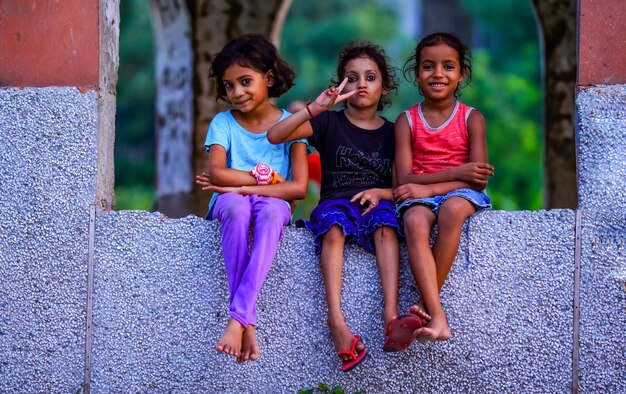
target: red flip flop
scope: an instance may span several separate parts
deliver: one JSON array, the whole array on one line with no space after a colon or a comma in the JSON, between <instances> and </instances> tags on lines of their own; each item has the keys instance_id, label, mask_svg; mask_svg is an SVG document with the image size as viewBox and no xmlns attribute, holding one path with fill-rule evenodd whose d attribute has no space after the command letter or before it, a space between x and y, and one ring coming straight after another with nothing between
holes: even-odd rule
<instances>
[{"instance_id":1,"label":"red flip flop","mask_svg":"<svg viewBox=\"0 0 626 394\"><path fill-rule=\"evenodd\" d=\"M383 351L392 352L403 351L410 346L414 339L414 335L413 334L415 330L422 327L422 323L417 315L406 313L393 318L389 324L388 331L388 335L383 345Z\"/></svg>"},{"instance_id":2,"label":"red flip flop","mask_svg":"<svg viewBox=\"0 0 626 394\"><path fill-rule=\"evenodd\" d=\"M349 358L345 360L342 360L342 364L340 368L342 372L347 372L351 370L360 364L364 359L367 354L365 347L362 352L357 354L356 349L357 344L363 341L359 335L354 335L350 349L341 350L338 352L338 356L348 356Z\"/></svg>"}]
</instances>

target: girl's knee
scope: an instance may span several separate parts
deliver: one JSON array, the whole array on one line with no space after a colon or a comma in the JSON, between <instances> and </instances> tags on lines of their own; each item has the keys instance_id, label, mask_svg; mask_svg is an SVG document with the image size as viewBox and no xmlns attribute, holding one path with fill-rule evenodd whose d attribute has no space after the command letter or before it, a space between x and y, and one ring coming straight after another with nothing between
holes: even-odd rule
<instances>
[{"instance_id":1,"label":"girl's knee","mask_svg":"<svg viewBox=\"0 0 626 394\"><path fill-rule=\"evenodd\" d=\"M251 210L244 205L238 205L233 204L221 208L219 214L220 221L238 222L250 224Z\"/></svg>"},{"instance_id":2,"label":"girl's knee","mask_svg":"<svg viewBox=\"0 0 626 394\"><path fill-rule=\"evenodd\" d=\"M438 222L439 226L454 225L462 225L465 219L471 216L475 212L475 208L472 203L462 198L456 197L452 197L442 204L439 210Z\"/></svg>"},{"instance_id":3,"label":"girl's knee","mask_svg":"<svg viewBox=\"0 0 626 394\"><path fill-rule=\"evenodd\" d=\"M249 222L251 215L251 207L246 196L239 195L234 193L227 193L219 196L216 202L215 208L217 216L220 220L224 220L233 221L238 220L246 222Z\"/></svg>"},{"instance_id":4,"label":"girl's knee","mask_svg":"<svg viewBox=\"0 0 626 394\"><path fill-rule=\"evenodd\" d=\"M410 209L403 215L404 227L407 237L418 236L430 236L431 229L434 222L434 215L432 212L421 209Z\"/></svg>"},{"instance_id":5,"label":"girl's knee","mask_svg":"<svg viewBox=\"0 0 626 394\"><path fill-rule=\"evenodd\" d=\"M265 197L260 197L253 200L253 212L256 222L264 222L282 226L289 224L290 214L289 208L285 201L277 198Z\"/></svg>"},{"instance_id":6,"label":"girl's knee","mask_svg":"<svg viewBox=\"0 0 626 394\"><path fill-rule=\"evenodd\" d=\"M270 225L281 226L288 224L289 219L289 215L285 213L285 209L281 209L278 207L268 207L258 212L258 214L255 220L257 222Z\"/></svg>"},{"instance_id":7,"label":"girl's knee","mask_svg":"<svg viewBox=\"0 0 626 394\"><path fill-rule=\"evenodd\" d=\"M323 236L323 240L325 244L329 243L331 244L333 243L344 242L345 236L343 233L342 229L337 225L333 225Z\"/></svg>"}]
</instances>

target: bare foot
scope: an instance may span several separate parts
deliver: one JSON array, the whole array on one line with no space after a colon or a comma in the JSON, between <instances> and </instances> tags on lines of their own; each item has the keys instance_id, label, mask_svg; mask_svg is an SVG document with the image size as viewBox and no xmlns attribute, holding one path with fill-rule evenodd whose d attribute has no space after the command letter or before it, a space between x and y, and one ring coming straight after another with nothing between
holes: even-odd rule
<instances>
[{"instance_id":1,"label":"bare foot","mask_svg":"<svg viewBox=\"0 0 626 394\"><path fill-rule=\"evenodd\" d=\"M256 339L256 328L252 325L248 325L243 334L243 338L241 350L241 354L237 361L241 363L248 361L253 361L257 360L260 354L260 349L258 343Z\"/></svg>"},{"instance_id":2,"label":"bare foot","mask_svg":"<svg viewBox=\"0 0 626 394\"><path fill-rule=\"evenodd\" d=\"M221 338L218 342L215 348L217 352L223 353L235 357L239 357L243 338L244 328L239 322L232 318L230 318L225 329L224 333Z\"/></svg>"},{"instance_id":3,"label":"bare foot","mask_svg":"<svg viewBox=\"0 0 626 394\"><path fill-rule=\"evenodd\" d=\"M433 318L427 323L425 327L415 330L414 335L419 342L424 343L430 341L443 341L448 340L452 337L451 331L444 316L444 318Z\"/></svg>"},{"instance_id":4,"label":"bare foot","mask_svg":"<svg viewBox=\"0 0 626 394\"><path fill-rule=\"evenodd\" d=\"M427 313L426 313L425 309L421 303L420 304L411 306L409 310L409 312L417 316L421 320L423 325L426 326L431 319L431 316Z\"/></svg>"},{"instance_id":5,"label":"bare foot","mask_svg":"<svg viewBox=\"0 0 626 394\"><path fill-rule=\"evenodd\" d=\"M328 324L336 351L338 352L342 350L350 350L354 336L354 335L350 330L345 321L337 322L330 322L329 320ZM359 354L365 350L365 345L359 341L356 346L355 349L356 354ZM338 357L340 357L341 361L349 361L350 357L346 355L342 355Z\"/></svg>"}]
</instances>

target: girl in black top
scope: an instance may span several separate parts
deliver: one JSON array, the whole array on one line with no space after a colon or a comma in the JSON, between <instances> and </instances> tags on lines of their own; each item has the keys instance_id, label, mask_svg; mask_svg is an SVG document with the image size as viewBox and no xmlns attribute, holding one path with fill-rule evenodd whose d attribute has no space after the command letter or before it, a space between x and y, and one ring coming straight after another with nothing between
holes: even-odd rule
<instances>
[{"instance_id":1,"label":"girl in black top","mask_svg":"<svg viewBox=\"0 0 626 394\"><path fill-rule=\"evenodd\" d=\"M334 344L342 363L341 370L346 372L358 365L364 358L367 352L360 336L353 334L347 324L341 308L342 273L344 244L357 243L365 250L375 254L380 271L384 302L383 320L386 328L398 313L399 240L401 229L392 198L392 173L394 158L394 124L376 113L390 102L389 93L398 89L394 70L381 47L367 42L349 44L340 52L335 85L341 81L340 86L328 88L312 103L270 128L266 137L274 144L305 137L320 153L322 173L321 196L318 206L312 211L310 220L303 223L315 236L316 251L320 257L328 307L328 323ZM345 100L344 107L341 111L327 111L335 104Z\"/></svg>"}]
</instances>

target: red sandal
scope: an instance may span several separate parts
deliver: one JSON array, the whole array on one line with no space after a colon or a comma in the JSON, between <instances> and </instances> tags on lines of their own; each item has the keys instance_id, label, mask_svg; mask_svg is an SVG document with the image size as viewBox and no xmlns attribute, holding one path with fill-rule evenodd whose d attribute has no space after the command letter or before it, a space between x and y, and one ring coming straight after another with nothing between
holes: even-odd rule
<instances>
[{"instance_id":1,"label":"red sandal","mask_svg":"<svg viewBox=\"0 0 626 394\"><path fill-rule=\"evenodd\" d=\"M408 348L415 338L413 334L415 330L422 327L422 323L418 316L409 313L405 313L393 318L390 322L388 328L387 337L383 345L383 351L392 352L403 351Z\"/></svg>"},{"instance_id":2,"label":"red sandal","mask_svg":"<svg viewBox=\"0 0 626 394\"><path fill-rule=\"evenodd\" d=\"M350 371L357 366L363 361L367 354L365 347L363 351L357 354L356 349L357 344L363 341L359 335L354 335L350 349L347 349L338 351L338 356L348 356L350 359L342 360L341 371L346 372Z\"/></svg>"}]
</instances>

